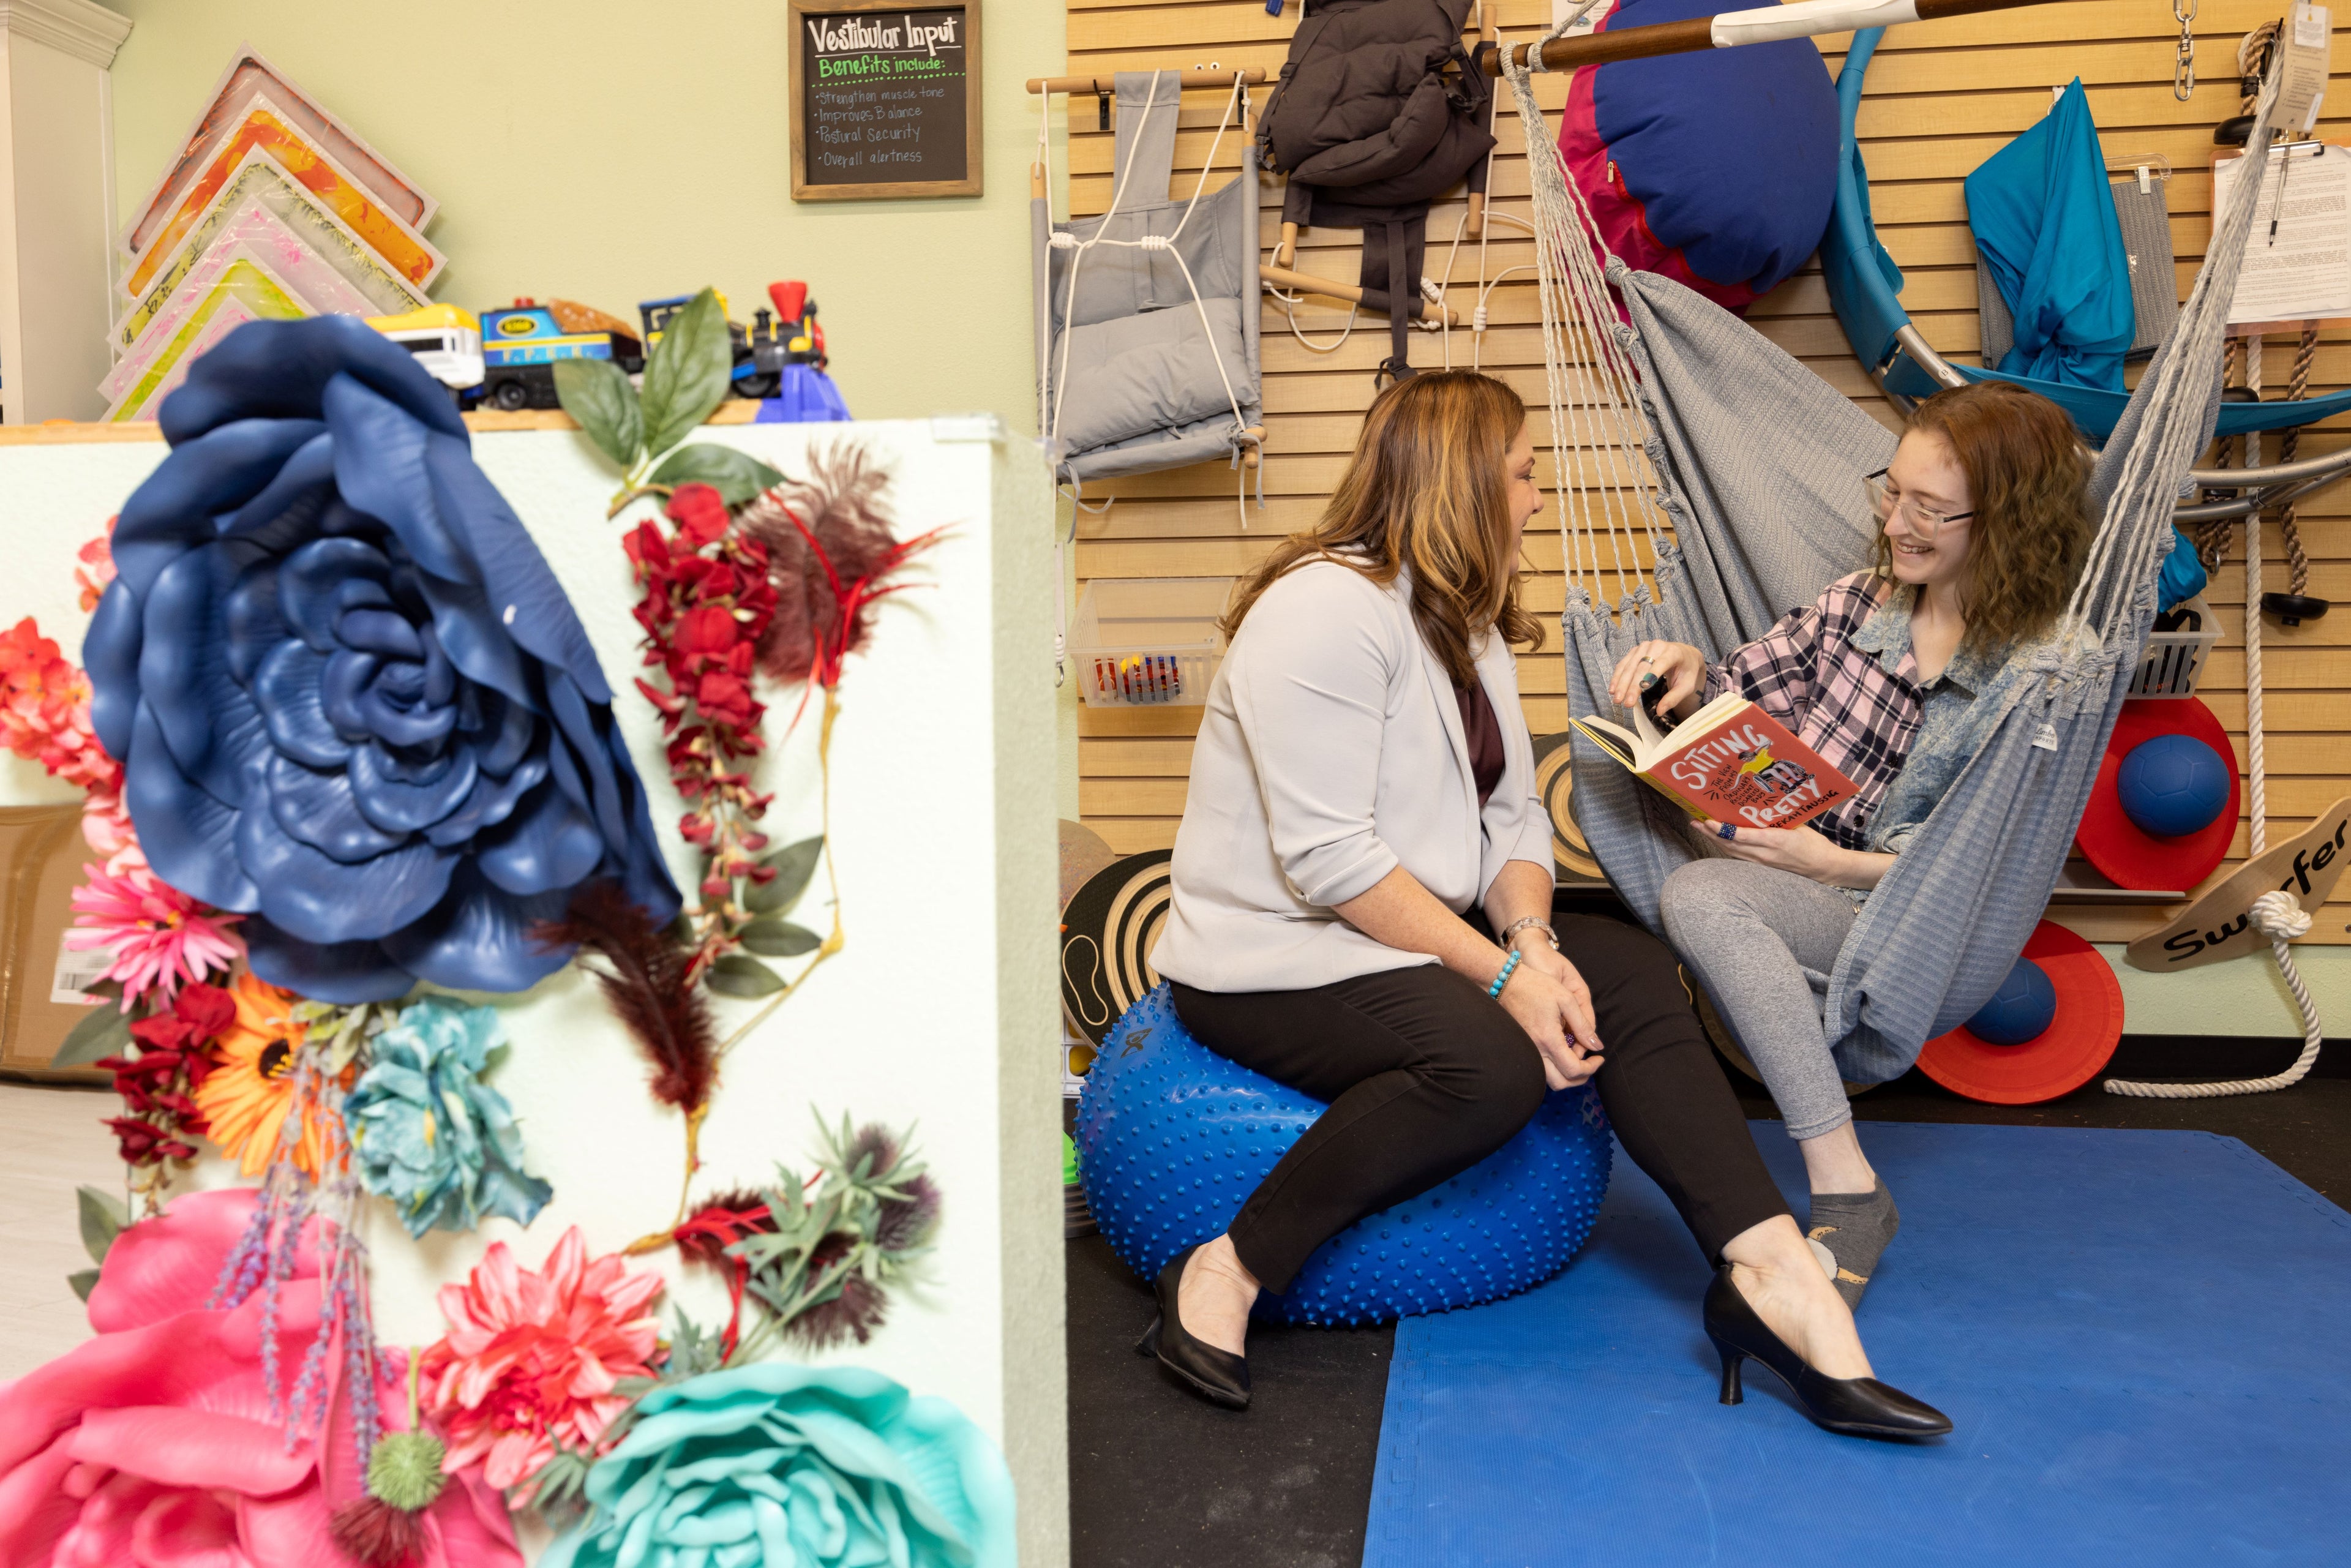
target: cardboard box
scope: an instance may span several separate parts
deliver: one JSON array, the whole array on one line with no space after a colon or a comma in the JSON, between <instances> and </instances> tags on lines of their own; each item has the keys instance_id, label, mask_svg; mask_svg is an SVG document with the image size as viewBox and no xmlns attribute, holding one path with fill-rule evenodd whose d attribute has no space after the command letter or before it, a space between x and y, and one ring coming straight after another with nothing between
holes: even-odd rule
<instances>
[{"instance_id":1,"label":"cardboard box","mask_svg":"<svg viewBox=\"0 0 2351 1568\"><path fill-rule=\"evenodd\" d=\"M72 922L71 893L84 882L84 866L97 859L81 836L79 805L0 808L0 1077L38 1081L108 1084L111 1074L91 1067L53 1069L50 1061L71 1030L89 1017L90 1006L114 1004L81 997L79 987L98 977L89 956L64 949L63 939Z\"/></svg>"}]
</instances>

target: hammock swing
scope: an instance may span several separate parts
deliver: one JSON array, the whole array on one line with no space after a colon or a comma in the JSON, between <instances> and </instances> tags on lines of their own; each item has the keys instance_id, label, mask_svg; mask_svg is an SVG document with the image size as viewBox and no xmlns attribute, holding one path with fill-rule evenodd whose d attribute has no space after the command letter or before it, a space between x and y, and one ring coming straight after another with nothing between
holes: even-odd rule
<instances>
[{"instance_id":1,"label":"hammock swing","mask_svg":"<svg viewBox=\"0 0 2351 1568\"><path fill-rule=\"evenodd\" d=\"M1591 0L1536 44L1505 50L1502 60L1530 148L1548 393L1568 581L1562 615L1570 713L1605 712L1609 673L1636 642L1655 638L1690 643L1716 661L1869 559L1873 531L1855 518L1860 477L1888 464L1897 439L1851 401L1746 324L1681 285L1605 256L1591 214L1552 149L1530 74L1602 59L1601 37L1559 42ZM2116 414L2090 484L2101 519L2079 583L2054 632L2019 650L1986 699L2003 705L1994 731L1870 896L1821 990L1824 1029L1847 1079L1884 1082L1913 1065L1924 1042L1970 1018L2010 972L2054 889L2155 615L2159 570L2171 547L2174 504L2219 415L2225 316L2247 242L2258 183L2242 181L2232 194L2176 329ZM1665 877L1697 854L1673 810L1577 737L1573 803L1581 831L1618 893L1653 932ZM2003 0L1916 0L1866 6L1829 0L1677 23L1681 37L1638 41L1664 26L1604 35L1610 49L1650 54L1808 35L1870 23L1999 7ZM2256 914L2294 989L2304 996L2283 938L2303 917L2288 899ZM2265 157L2280 76L2272 69L2247 154ZM2306 1051L2293 1081L2315 1056L2319 1027L2304 998ZM1601 532L1607 534L1614 609L1602 596Z\"/></svg>"}]
</instances>

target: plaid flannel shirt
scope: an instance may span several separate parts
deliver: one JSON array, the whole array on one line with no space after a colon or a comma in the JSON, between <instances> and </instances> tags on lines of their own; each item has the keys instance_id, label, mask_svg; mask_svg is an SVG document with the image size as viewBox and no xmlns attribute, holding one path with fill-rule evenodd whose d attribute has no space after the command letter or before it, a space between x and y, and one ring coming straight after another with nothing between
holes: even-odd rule
<instances>
[{"instance_id":1,"label":"plaid flannel shirt","mask_svg":"<svg viewBox=\"0 0 2351 1568\"><path fill-rule=\"evenodd\" d=\"M1933 684L1919 684L1908 626L1914 591L1887 588L1871 573L1862 571L1833 582L1813 605L1792 612L1763 635L1708 669L1702 701L1736 687L1859 786L1858 795L1810 823L1844 848L1897 852L1983 742L2001 704L1980 701L2001 674L2005 660L1961 649Z\"/></svg>"}]
</instances>

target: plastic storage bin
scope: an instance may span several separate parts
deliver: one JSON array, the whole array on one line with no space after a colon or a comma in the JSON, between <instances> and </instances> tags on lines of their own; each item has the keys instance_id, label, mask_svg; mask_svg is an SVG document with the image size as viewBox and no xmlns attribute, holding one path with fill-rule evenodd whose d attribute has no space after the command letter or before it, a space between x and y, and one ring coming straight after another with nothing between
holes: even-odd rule
<instances>
[{"instance_id":1,"label":"plastic storage bin","mask_svg":"<svg viewBox=\"0 0 2351 1568\"><path fill-rule=\"evenodd\" d=\"M1081 698L1088 706L1201 706L1225 652L1223 636L1217 627L1233 588L1232 579L1113 580L1091 580L1083 591L1071 640L1071 667L1080 685Z\"/></svg>"},{"instance_id":2,"label":"plastic storage bin","mask_svg":"<svg viewBox=\"0 0 2351 1568\"><path fill-rule=\"evenodd\" d=\"M2174 698L2193 696L2201 672L2222 631L2218 613L2199 594L2175 608L2192 612L2179 630L2152 632L2127 695L2134 698Z\"/></svg>"}]
</instances>

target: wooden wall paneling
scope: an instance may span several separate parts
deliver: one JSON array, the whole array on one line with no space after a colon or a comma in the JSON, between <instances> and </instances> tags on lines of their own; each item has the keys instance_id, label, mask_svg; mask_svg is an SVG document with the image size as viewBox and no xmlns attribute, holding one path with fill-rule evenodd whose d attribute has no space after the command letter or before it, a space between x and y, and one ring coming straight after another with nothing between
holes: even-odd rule
<instances>
[{"instance_id":1,"label":"wooden wall paneling","mask_svg":"<svg viewBox=\"0 0 2351 1568\"><path fill-rule=\"evenodd\" d=\"M1906 274L1905 306L1938 350L1973 361L1978 343L1974 269L1960 181L1976 165L2046 111L2050 89L2080 76L2109 154L2168 157L2175 170L2167 192L2180 291L2188 289L2210 236L2210 128L2238 110L2234 48L2244 32L2276 15L2275 0L2202 0L2196 21L2199 84L2189 104L2174 99L2170 81L2177 22L2152 0L2086 0L1894 28L1876 53L1857 124L1881 237ZM1262 309L1267 505L1237 512L1231 471L1217 465L1102 486L1120 498L1106 514L1079 518L1078 577L1234 576L1316 515L1343 464L1386 344L1385 318L1364 314L1343 342L1346 307L1315 298L1289 313L1269 298ZM2263 630L2272 839L2287 836L2351 787L2351 608L2317 622ZM1069 71L1256 65L1278 73L1297 14L1269 17L1259 0L1068 0ZM1173 842L1199 709L1080 710L1081 810L1086 821L1123 853ZM1544 395L1538 302L1527 274L1518 273L1487 294L1488 330L1414 331L1415 364L1478 364L1539 405ZM1899 423L1853 356L1831 314L1817 266L1807 266L1750 310L1752 325L1890 427ZM2241 534L2206 595L2229 623L2200 688L2244 761ZM2351 486L2335 486L2301 505L2314 594L2351 601ZM1466 320L1477 298L1480 246L1452 243L1465 209L1458 195L1431 211L1429 267ZM1112 141L1082 110L1071 117L1069 203L1081 215L1109 203ZM1546 618L1561 610L1566 585L1555 498L1529 530L1527 602ZM1489 199L1499 214L1530 216L1525 142L1504 86ZM1538 734L1565 727L1564 674L1553 625L1545 649L1521 662L1524 709ZM1221 105L1199 92L1182 110L1173 193L1188 194L1203 176ZM1357 273L1360 237L1353 231L1307 230L1299 268L1345 282ZM2160 909L2070 907L2064 921L2098 940L2124 941L2161 923ZM2351 323L2326 328L2314 365L2314 392L2351 385ZM1484 246L1484 277L1532 263L1525 230L1497 222ZM1525 40L1547 24L1549 0L1489 0L1506 39ZM2351 944L2351 883L2321 915L2312 940ZM2335 89L2318 134L2351 142L2351 89ZM1269 253L1278 235L1281 181L1268 175L1261 185L1261 245ZM2264 528L2264 587L2286 585L2283 545L2274 525ZM2351 440L2351 417L2304 433L2304 455ZM1213 187L1234 176L1241 142L1230 129L1206 175ZM1546 76L1535 85L1554 132L1567 78ZM2273 338L2265 368L2273 389L2284 382L2293 345ZM1557 481L1546 420L1535 428L1545 483ZM1833 74L1851 41L1841 34L1816 41ZM2241 823L2231 862L2248 849Z\"/></svg>"}]
</instances>

